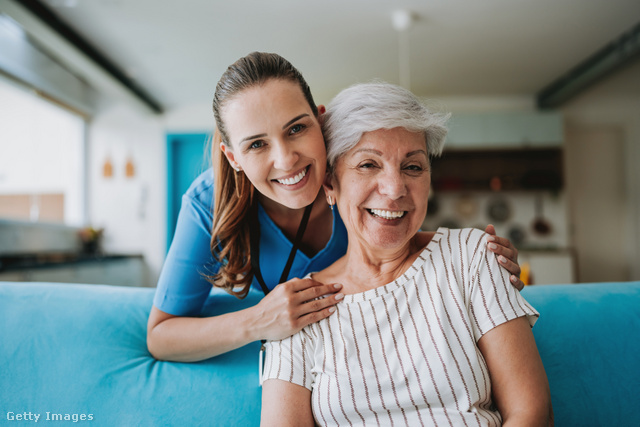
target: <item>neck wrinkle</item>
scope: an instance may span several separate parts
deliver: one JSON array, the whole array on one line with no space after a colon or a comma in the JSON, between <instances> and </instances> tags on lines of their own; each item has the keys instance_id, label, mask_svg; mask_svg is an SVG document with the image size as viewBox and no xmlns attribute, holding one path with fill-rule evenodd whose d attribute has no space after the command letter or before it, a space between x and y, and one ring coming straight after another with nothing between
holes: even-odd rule
<instances>
[{"instance_id":1,"label":"neck wrinkle","mask_svg":"<svg viewBox=\"0 0 640 427\"><path fill-rule=\"evenodd\" d=\"M344 285L349 287L348 293L357 293L380 287L392 282L404 274L415 260L422 249L415 247L413 238L408 244L401 248L394 254L382 257L374 255L369 251L359 246L356 248L350 244L345 255L345 281Z\"/></svg>"}]
</instances>

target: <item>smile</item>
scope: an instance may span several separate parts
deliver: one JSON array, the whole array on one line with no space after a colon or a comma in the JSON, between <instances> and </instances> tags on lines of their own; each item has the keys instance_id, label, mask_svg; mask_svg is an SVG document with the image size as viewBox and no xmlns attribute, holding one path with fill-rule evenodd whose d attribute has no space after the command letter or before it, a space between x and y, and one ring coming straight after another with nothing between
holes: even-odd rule
<instances>
[{"instance_id":1,"label":"smile","mask_svg":"<svg viewBox=\"0 0 640 427\"><path fill-rule=\"evenodd\" d=\"M405 211L392 211L377 209L369 209L368 211L374 216L389 220L396 219L403 217L406 213Z\"/></svg>"},{"instance_id":2,"label":"smile","mask_svg":"<svg viewBox=\"0 0 640 427\"><path fill-rule=\"evenodd\" d=\"M298 183L305 177L307 173L308 167L306 167L300 172L296 175L292 177L284 179L276 179L277 182L284 185L294 185Z\"/></svg>"}]
</instances>

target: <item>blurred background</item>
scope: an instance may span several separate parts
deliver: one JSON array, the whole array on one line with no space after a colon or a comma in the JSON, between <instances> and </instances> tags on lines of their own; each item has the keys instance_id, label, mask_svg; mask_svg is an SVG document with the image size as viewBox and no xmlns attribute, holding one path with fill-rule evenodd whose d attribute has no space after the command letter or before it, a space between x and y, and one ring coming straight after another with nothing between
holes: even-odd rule
<instances>
[{"instance_id":1,"label":"blurred background","mask_svg":"<svg viewBox=\"0 0 640 427\"><path fill-rule=\"evenodd\" d=\"M519 247L524 280L534 284L640 280L640 33L640 3L636 0L434 0L430 1L334 0L219 1L203 0L0 0L0 280L50 281L155 286L172 234L182 194L195 176L208 167L211 147L207 143L214 126L211 103L216 83L228 65L253 50L275 52L290 60L305 75L317 103L326 104L342 89L354 83L380 79L407 87L437 110L453 113L444 155L433 164L433 187L424 228L495 225L499 235L508 237Z\"/></svg>"}]
</instances>

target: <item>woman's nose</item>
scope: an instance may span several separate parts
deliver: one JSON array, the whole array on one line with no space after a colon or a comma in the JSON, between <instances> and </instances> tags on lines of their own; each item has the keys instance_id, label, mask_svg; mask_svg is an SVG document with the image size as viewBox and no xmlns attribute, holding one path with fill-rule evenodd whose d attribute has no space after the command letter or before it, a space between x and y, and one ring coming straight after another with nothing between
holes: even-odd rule
<instances>
[{"instance_id":1,"label":"woman's nose","mask_svg":"<svg viewBox=\"0 0 640 427\"><path fill-rule=\"evenodd\" d=\"M274 168L281 170L286 171L290 170L294 168L299 158L299 155L295 149L289 144L282 142L278 142L274 144L274 148L273 152L274 156Z\"/></svg>"},{"instance_id":2,"label":"woman's nose","mask_svg":"<svg viewBox=\"0 0 640 427\"><path fill-rule=\"evenodd\" d=\"M391 172L382 173L378 178L378 185L380 193L394 200L406 196L407 192L407 188L402 173L398 171Z\"/></svg>"}]
</instances>

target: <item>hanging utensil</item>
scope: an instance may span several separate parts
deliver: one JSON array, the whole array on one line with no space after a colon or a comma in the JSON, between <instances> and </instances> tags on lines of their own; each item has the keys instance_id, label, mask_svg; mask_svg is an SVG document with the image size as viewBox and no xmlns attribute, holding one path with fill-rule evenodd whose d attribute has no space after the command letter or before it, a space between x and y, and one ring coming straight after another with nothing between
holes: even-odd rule
<instances>
[{"instance_id":1,"label":"hanging utensil","mask_svg":"<svg viewBox=\"0 0 640 427\"><path fill-rule=\"evenodd\" d=\"M522 245L526 238L526 233L523 227L515 223L508 231L508 236L513 245L517 247Z\"/></svg>"},{"instance_id":2,"label":"hanging utensil","mask_svg":"<svg viewBox=\"0 0 640 427\"><path fill-rule=\"evenodd\" d=\"M501 197L497 197L489 202L487 210L487 214L491 221L493 221L496 223L502 223L509 219L511 215L511 208L509 204L505 198Z\"/></svg>"},{"instance_id":3,"label":"hanging utensil","mask_svg":"<svg viewBox=\"0 0 640 427\"><path fill-rule=\"evenodd\" d=\"M459 197L455 205L455 210L459 218L467 220L473 219L477 215L478 206L477 202L472 195L467 194Z\"/></svg>"},{"instance_id":4,"label":"hanging utensil","mask_svg":"<svg viewBox=\"0 0 640 427\"><path fill-rule=\"evenodd\" d=\"M536 216L532 224L532 228L536 234L541 236L545 236L551 233L552 229L551 223L544 218L543 211L543 194L539 194L536 198Z\"/></svg>"}]
</instances>

